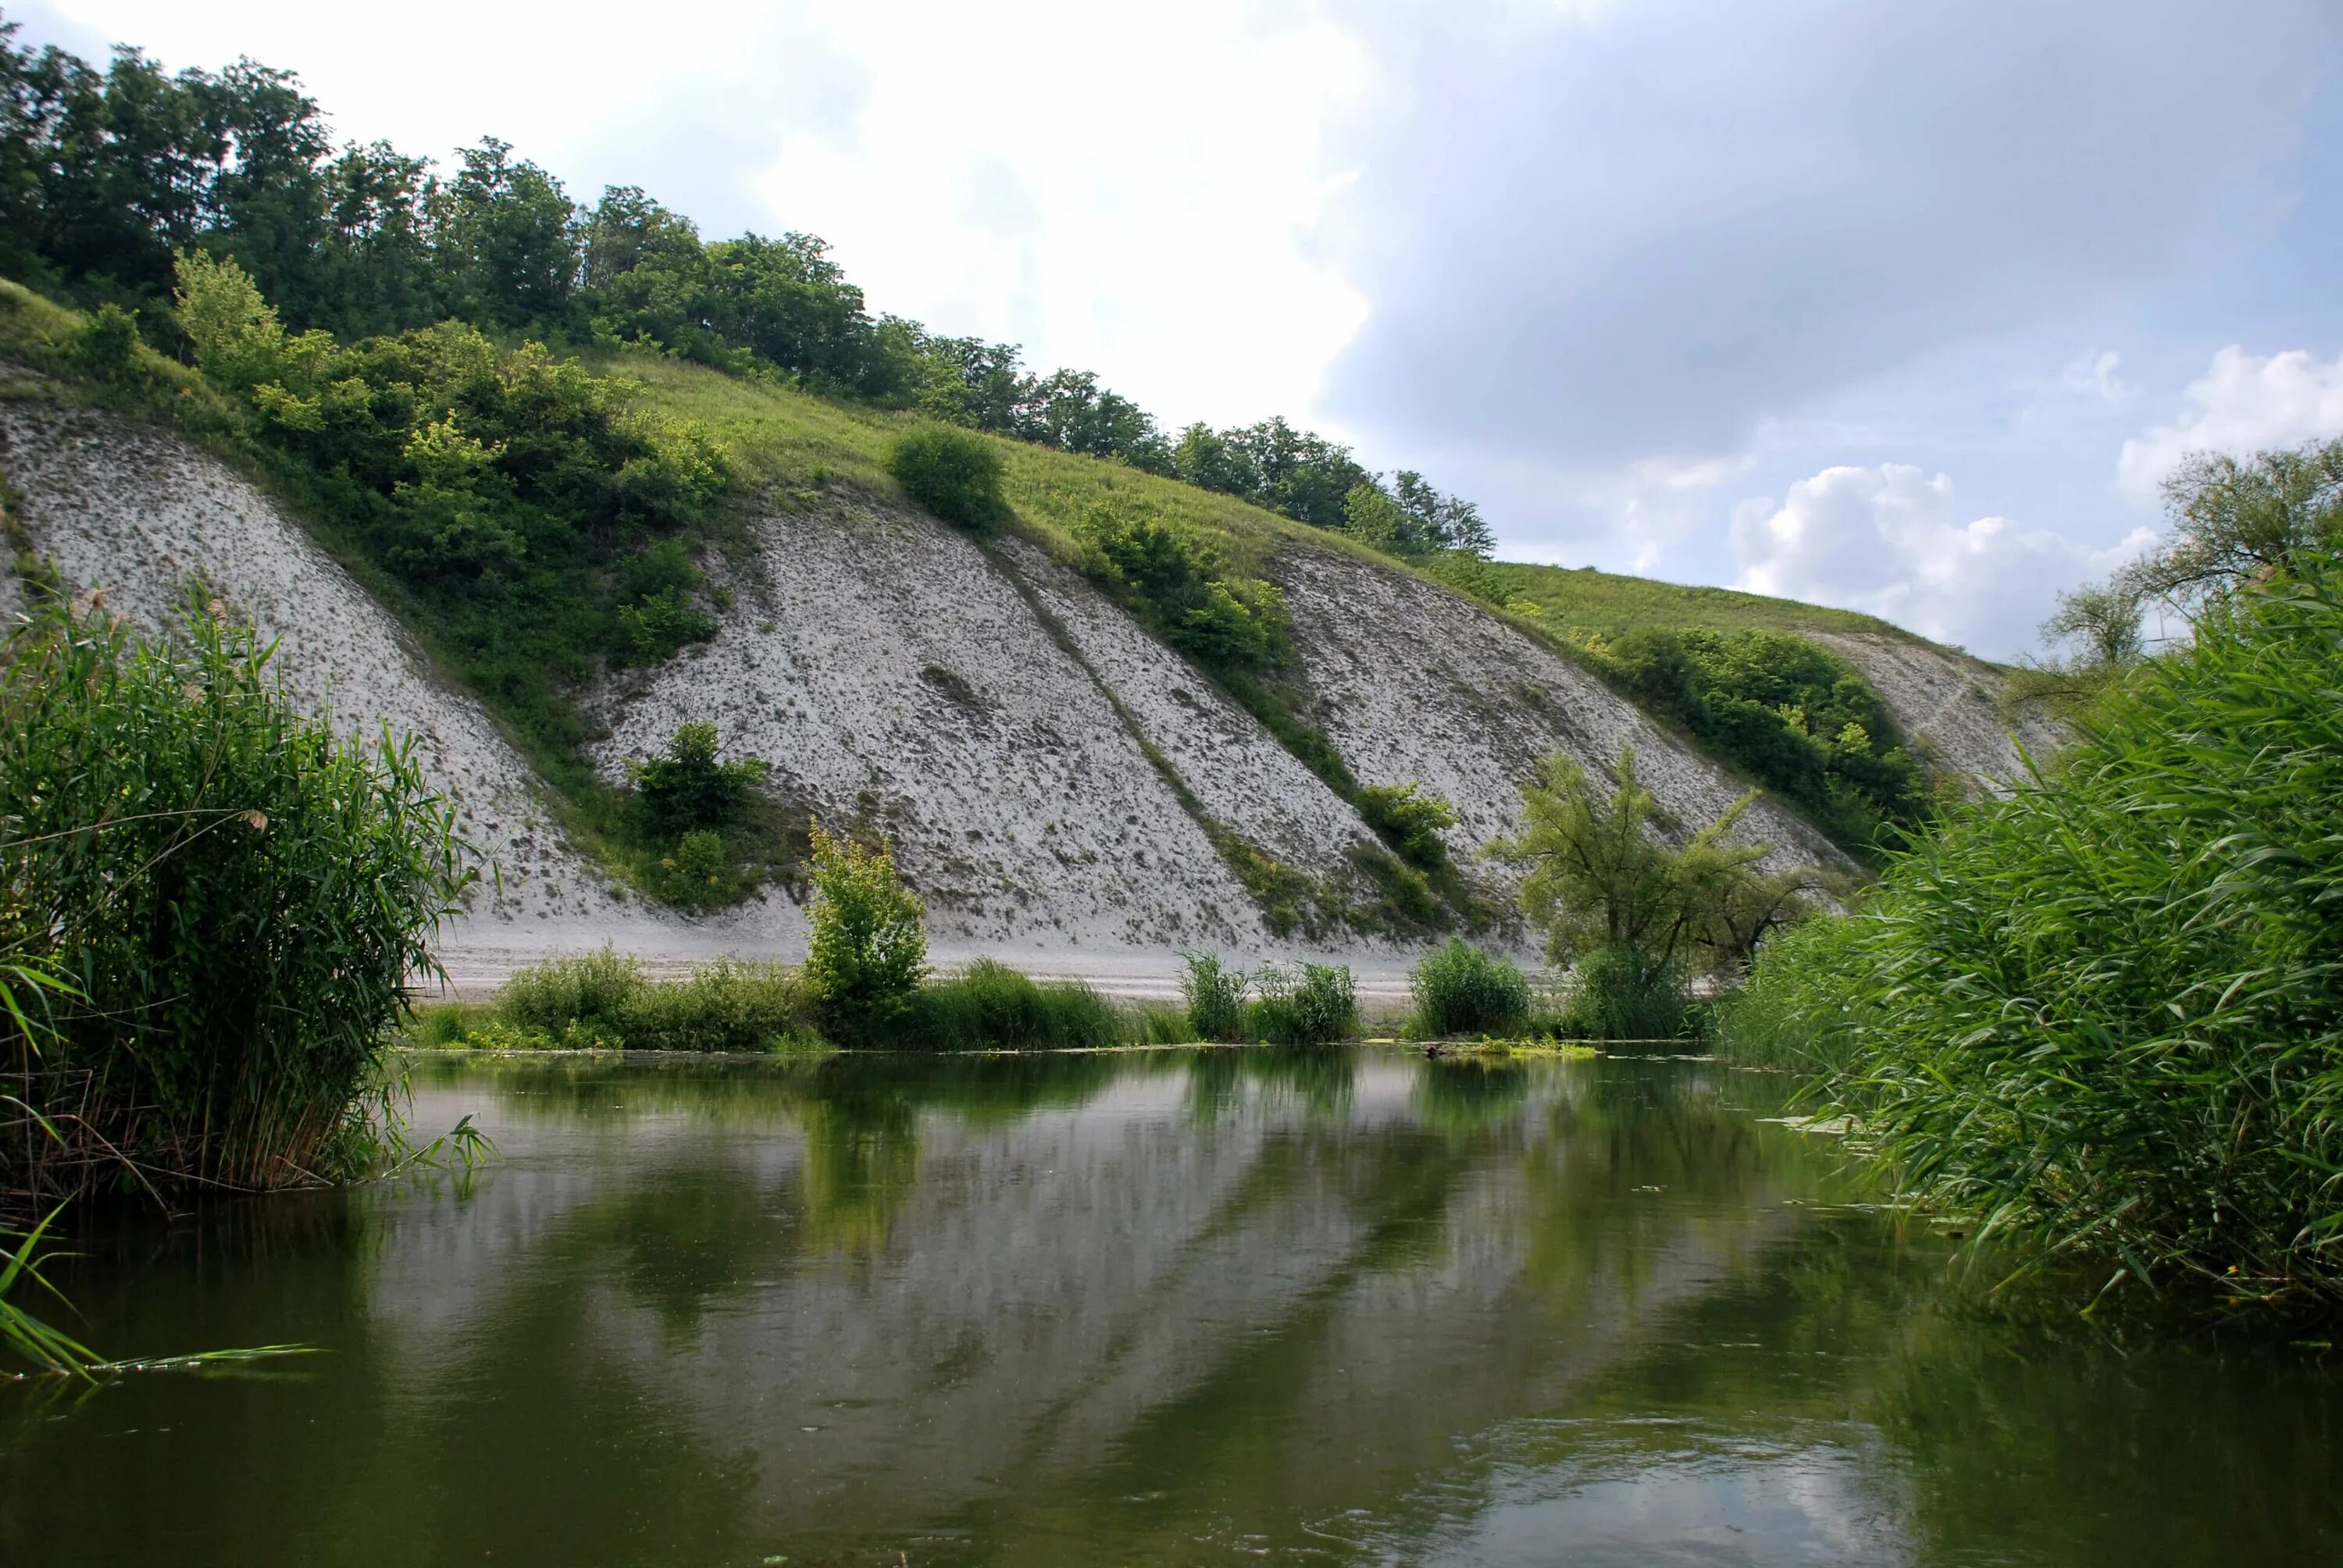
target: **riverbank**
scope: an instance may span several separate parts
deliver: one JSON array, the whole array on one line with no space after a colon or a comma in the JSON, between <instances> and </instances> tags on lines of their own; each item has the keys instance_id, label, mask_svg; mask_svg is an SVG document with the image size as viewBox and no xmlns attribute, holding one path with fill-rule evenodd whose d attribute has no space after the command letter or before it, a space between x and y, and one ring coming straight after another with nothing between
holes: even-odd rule
<instances>
[{"instance_id":1,"label":"riverbank","mask_svg":"<svg viewBox=\"0 0 2343 1568\"><path fill-rule=\"evenodd\" d=\"M695 967L726 958L799 963L804 957L803 942L743 943L737 930L645 923L639 925L586 922L509 928L509 936L483 923L463 928L437 953L447 976L419 988L423 1000L488 1002L515 973L553 959L591 953L609 945L637 960L648 977L682 979ZM990 959L1042 983L1078 982L1117 1001L1177 1001L1182 998L1183 953L1172 948L991 945L930 942L930 968L947 978ZM1373 950L1319 951L1297 949L1222 955L1233 965L1252 970L1266 961L1303 961L1348 967L1362 1006L1371 1012L1403 1010L1410 1001L1409 971L1417 956Z\"/></svg>"}]
</instances>

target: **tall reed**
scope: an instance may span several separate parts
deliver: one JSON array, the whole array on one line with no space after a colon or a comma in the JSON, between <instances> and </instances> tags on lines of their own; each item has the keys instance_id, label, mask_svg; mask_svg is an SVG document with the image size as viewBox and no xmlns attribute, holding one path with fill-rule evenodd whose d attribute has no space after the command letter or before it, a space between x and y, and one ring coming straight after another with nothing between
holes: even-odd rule
<instances>
[{"instance_id":1,"label":"tall reed","mask_svg":"<svg viewBox=\"0 0 2343 1568\"><path fill-rule=\"evenodd\" d=\"M1779 942L1761 959L1752 993L1726 1011L1728 1047L1817 1070L1822 1098L1852 1116L1904 1190L1981 1215L1980 1240L2016 1242L2032 1256L2096 1259L2107 1283L2199 1277L2244 1298L2343 1302L2343 564L2325 557L2208 611L2189 650L2154 662L2081 723L2077 747L2006 799L1965 805L1895 863L1858 914Z\"/></svg>"},{"instance_id":2,"label":"tall reed","mask_svg":"<svg viewBox=\"0 0 2343 1568\"><path fill-rule=\"evenodd\" d=\"M271 651L213 605L192 604L175 638L141 646L96 597L40 607L7 640L0 683L0 947L35 956L60 979L37 1030L20 1010L0 1020L14 1120L0 1142L0 1183L21 1211L45 1207L103 1174L256 1189L328 1177L367 1155L388 1107L381 1041L407 1004L407 976L433 966L428 938L471 879L449 803L431 793L406 741L350 742L290 709L266 670Z\"/></svg>"}]
</instances>

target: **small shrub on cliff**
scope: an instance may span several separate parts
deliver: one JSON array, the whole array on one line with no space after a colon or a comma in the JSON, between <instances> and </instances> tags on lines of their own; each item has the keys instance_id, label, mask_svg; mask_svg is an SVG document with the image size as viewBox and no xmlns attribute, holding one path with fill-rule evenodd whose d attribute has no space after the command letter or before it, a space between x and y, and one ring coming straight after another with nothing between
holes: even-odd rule
<instances>
[{"instance_id":1,"label":"small shrub on cliff","mask_svg":"<svg viewBox=\"0 0 2343 1568\"><path fill-rule=\"evenodd\" d=\"M922 902L898 877L890 852L832 836L817 825L812 831L812 880L817 897L811 909L806 980L826 1031L841 1041L861 1043L880 1040L900 1018L927 966Z\"/></svg>"},{"instance_id":2,"label":"small shrub on cliff","mask_svg":"<svg viewBox=\"0 0 2343 1568\"><path fill-rule=\"evenodd\" d=\"M978 435L940 425L922 425L899 437L889 457L889 471L913 501L940 519L975 533L990 531L1007 517L1009 509L1002 493L1003 464L989 441Z\"/></svg>"},{"instance_id":3,"label":"small shrub on cliff","mask_svg":"<svg viewBox=\"0 0 2343 1568\"><path fill-rule=\"evenodd\" d=\"M1407 863L1425 872L1438 871L1448 865L1447 847L1442 834L1459 821L1452 803L1439 795L1423 791L1416 781L1403 784L1364 787L1358 791L1354 803L1363 819Z\"/></svg>"},{"instance_id":4,"label":"small shrub on cliff","mask_svg":"<svg viewBox=\"0 0 2343 1568\"><path fill-rule=\"evenodd\" d=\"M719 759L720 735L716 724L696 720L677 728L665 752L629 765L639 814L650 833L661 837L728 826L739 815L764 773L763 764L751 759L725 763Z\"/></svg>"}]
</instances>

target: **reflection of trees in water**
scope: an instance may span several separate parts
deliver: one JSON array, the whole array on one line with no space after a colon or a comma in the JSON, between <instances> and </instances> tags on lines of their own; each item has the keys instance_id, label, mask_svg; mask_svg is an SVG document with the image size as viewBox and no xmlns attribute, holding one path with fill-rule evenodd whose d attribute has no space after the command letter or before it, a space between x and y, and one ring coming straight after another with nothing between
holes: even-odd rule
<instances>
[{"instance_id":1,"label":"reflection of trees in water","mask_svg":"<svg viewBox=\"0 0 2343 1568\"><path fill-rule=\"evenodd\" d=\"M1358 1060L1356 1050L1341 1046L1252 1046L1202 1050L1184 1055L1188 1107L1192 1119L1207 1123L1237 1114L1251 1106L1272 1112L1297 1111L1314 1119L1347 1116L1353 1103Z\"/></svg>"},{"instance_id":2,"label":"reflection of trees in water","mask_svg":"<svg viewBox=\"0 0 2343 1568\"><path fill-rule=\"evenodd\" d=\"M2190 1339L2078 1323L2067 1298L2056 1317L1987 1322L1926 1292L1920 1312L1890 1345L1871 1396L1858 1407L1893 1442L1917 1533L1948 1556L2080 1563L2275 1563L2343 1561L2343 1501L2335 1485L2338 1442L2343 1442L2343 1377L2289 1345Z\"/></svg>"},{"instance_id":3,"label":"reflection of trees in water","mask_svg":"<svg viewBox=\"0 0 2343 1568\"><path fill-rule=\"evenodd\" d=\"M2184 1499L2209 1499L2130 1556L2281 1560L2331 1519L2335 1402L2286 1398L2284 1366L2081 1355L2066 1341L2013 1342L1942 1308L1941 1248L1899 1240L1882 1217L1790 1204L1835 1191L1831 1145L1748 1121L1731 1077L1685 1063L1380 1064L1360 1078L1358 1053L1220 1050L1130 1057L872 1059L682 1076L580 1062L530 1064L514 1114L630 1130L571 1164L490 1173L472 1208L382 1192L243 1207L209 1234L268 1267L174 1284L187 1302L285 1292L322 1322L375 1320L332 1357L316 1412L351 1445L288 1445L258 1402L237 1406L184 1484L226 1511L255 1497L251 1452L326 1522L256 1542L251 1562L327 1560L355 1540L367 1560L734 1561L853 1553L929 1529L970 1531L969 1555L1008 1561L1188 1560L1242 1529L1272 1550L1337 1549L1313 1531L1360 1507L1397 1559L1548 1472L1558 1487L1694 1462L1718 1473L1833 1448L1880 1517L1912 1520L1921 1555L2093 1560L2127 1509L2151 1531ZM83 1533L48 1560L126 1558L146 1510L136 1466L53 1461L0 1474L0 1559L29 1499L67 1498ZM795 1425L807 1392L901 1397L900 1425L875 1429L921 1457L916 1474ZM1187 1204L1051 1206L1038 1168L1105 1146L1123 1193L1182 1191ZM1020 1118L1172 1071L1139 1120L1010 1131ZM951 1285L1020 1223L1044 1238L1031 1261L986 1273L987 1309ZM919 1207L922 1132L937 1150L938 1207ZM918 1444L936 1432L985 1432L982 1456ZM229 1315L188 1325L211 1343L255 1339ZM1129 1251L1128 1271L1083 1271L1081 1260ZM126 1406L120 1425L172 1425L167 1413ZM1063 1290L1028 1282L1072 1259ZM836 1358L859 1324L862 1361Z\"/></svg>"},{"instance_id":4,"label":"reflection of trees in water","mask_svg":"<svg viewBox=\"0 0 2343 1568\"><path fill-rule=\"evenodd\" d=\"M1533 1079L1526 1064L1483 1058L1464 1058L1427 1061L1418 1078L1413 1101L1417 1119L1423 1126L1453 1137L1472 1135L1494 1123L1517 1118L1530 1093Z\"/></svg>"}]
</instances>

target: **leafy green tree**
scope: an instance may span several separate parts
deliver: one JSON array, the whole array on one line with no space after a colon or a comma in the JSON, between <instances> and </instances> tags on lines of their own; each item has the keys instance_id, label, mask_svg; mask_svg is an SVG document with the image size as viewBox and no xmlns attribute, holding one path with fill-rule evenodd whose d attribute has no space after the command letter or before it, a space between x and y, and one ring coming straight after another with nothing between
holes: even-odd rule
<instances>
[{"instance_id":1,"label":"leafy green tree","mask_svg":"<svg viewBox=\"0 0 2343 1568\"><path fill-rule=\"evenodd\" d=\"M729 826L741 815L766 772L763 762L751 759L726 762L720 759L720 736L716 724L697 720L678 727L665 753L635 762L628 768L639 810L650 833L660 839Z\"/></svg>"},{"instance_id":2,"label":"leafy green tree","mask_svg":"<svg viewBox=\"0 0 2343 1568\"><path fill-rule=\"evenodd\" d=\"M2343 437L2294 448L2266 451L2242 460L2215 452L2191 456L2164 484L2164 495L2171 526L2165 546L2124 572L2117 587L2192 613L2243 583L2304 567L2343 548Z\"/></svg>"},{"instance_id":3,"label":"leafy green tree","mask_svg":"<svg viewBox=\"0 0 2343 1568\"><path fill-rule=\"evenodd\" d=\"M1394 503L1410 522L1409 537L1423 541L1423 549L1456 551L1478 558L1486 558L1493 549L1493 536L1473 504L1436 490L1418 473L1403 469L1394 475L1391 492Z\"/></svg>"},{"instance_id":4,"label":"leafy green tree","mask_svg":"<svg viewBox=\"0 0 2343 1568\"><path fill-rule=\"evenodd\" d=\"M575 206L558 180L531 162L513 160L511 145L490 136L460 153L461 167L454 181L439 192L435 216L437 253L462 316L505 327L555 323L566 317L582 267L581 225Z\"/></svg>"},{"instance_id":5,"label":"leafy green tree","mask_svg":"<svg viewBox=\"0 0 2343 1568\"><path fill-rule=\"evenodd\" d=\"M898 877L890 851L832 836L817 824L812 833L812 879L816 896L809 913L810 928L805 977L825 1027L834 1037L855 1043L879 1040L901 1015L927 969L922 902Z\"/></svg>"},{"instance_id":6,"label":"leafy green tree","mask_svg":"<svg viewBox=\"0 0 2343 1568\"><path fill-rule=\"evenodd\" d=\"M1061 450L1121 460L1152 472L1170 472L1172 466L1171 451L1151 418L1131 401L1101 387L1094 373L1061 370L1021 386L1016 432L1022 438Z\"/></svg>"}]
</instances>

